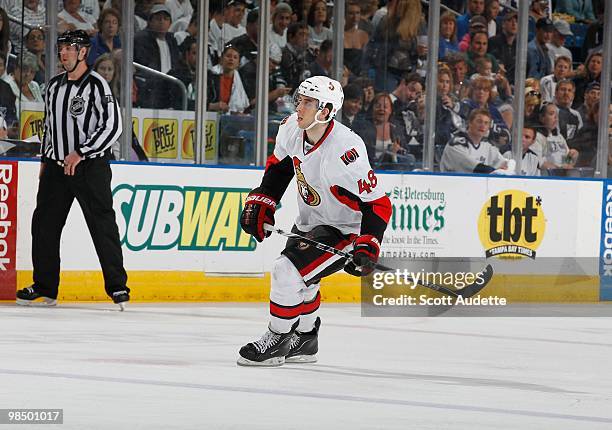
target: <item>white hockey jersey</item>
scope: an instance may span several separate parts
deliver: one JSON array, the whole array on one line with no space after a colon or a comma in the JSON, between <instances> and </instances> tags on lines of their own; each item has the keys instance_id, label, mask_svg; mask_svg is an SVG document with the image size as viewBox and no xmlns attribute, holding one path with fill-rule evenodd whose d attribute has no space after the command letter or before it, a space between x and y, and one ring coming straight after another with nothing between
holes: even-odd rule
<instances>
[{"instance_id":1,"label":"white hockey jersey","mask_svg":"<svg viewBox=\"0 0 612 430\"><path fill-rule=\"evenodd\" d=\"M460 131L455 133L444 149L440 164L440 170L443 172L454 172L473 173L475 169L480 163L493 169L498 169L507 161L501 154L498 148L489 143L487 139L482 139L478 145L475 145L470 139L467 133Z\"/></svg>"},{"instance_id":2,"label":"white hockey jersey","mask_svg":"<svg viewBox=\"0 0 612 430\"><path fill-rule=\"evenodd\" d=\"M283 120L279 129L273 154L267 163L278 163L287 157L291 158L297 183L297 199L299 211L295 223L299 230L307 232L320 225L329 225L337 228L344 234L360 234L363 213L374 213L387 223L391 210L390 203L379 180L370 166L364 142L357 134L339 122L332 121L322 138L312 146L305 144L305 131L297 126L297 115L295 113Z\"/></svg>"}]
</instances>

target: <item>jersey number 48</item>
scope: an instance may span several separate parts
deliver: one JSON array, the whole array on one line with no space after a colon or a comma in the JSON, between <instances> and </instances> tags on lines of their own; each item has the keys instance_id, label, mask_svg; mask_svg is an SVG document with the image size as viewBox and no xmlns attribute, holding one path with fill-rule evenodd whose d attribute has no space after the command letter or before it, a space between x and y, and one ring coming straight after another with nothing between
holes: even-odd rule
<instances>
[{"instance_id":1,"label":"jersey number 48","mask_svg":"<svg viewBox=\"0 0 612 430\"><path fill-rule=\"evenodd\" d=\"M367 180L363 179L358 179L358 184L359 194L365 193L363 192L371 193L373 188L375 188L377 184L377 178L373 170L368 171L368 178Z\"/></svg>"}]
</instances>

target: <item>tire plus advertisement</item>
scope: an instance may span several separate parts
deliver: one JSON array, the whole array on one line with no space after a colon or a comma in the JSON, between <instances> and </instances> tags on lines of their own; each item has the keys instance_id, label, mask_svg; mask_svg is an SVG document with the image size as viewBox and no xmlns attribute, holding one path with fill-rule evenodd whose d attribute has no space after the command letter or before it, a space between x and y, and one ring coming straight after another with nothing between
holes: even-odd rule
<instances>
[{"instance_id":1,"label":"tire plus advertisement","mask_svg":"<svg viewBox=\"0 0 612 430\"><path fill-rule=\"evenodd\" d=\"M16 288L16 248L17 226L17 215L18 163L14 162L0 161L0 300L14 299Z\"/></svg>"}]
</instances>

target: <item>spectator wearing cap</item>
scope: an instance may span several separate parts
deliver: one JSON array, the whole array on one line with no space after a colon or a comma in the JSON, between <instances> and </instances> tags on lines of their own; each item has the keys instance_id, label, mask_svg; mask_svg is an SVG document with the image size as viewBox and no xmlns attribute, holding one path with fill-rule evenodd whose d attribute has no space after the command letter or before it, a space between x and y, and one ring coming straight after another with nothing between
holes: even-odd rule
<instances>
[{"instance_id":1,"label":"spectator wearing cap","mask_svg":"<svg viewBox=\"0 0 612 430\"><path fill-rule=\"evenodd\" d=\"M554 64L553 74L545 76L540 80L540 84L542 99L543 102L553 102L555 95L557 82L569 78L572 68L571 59L565 56L556 57Z\"/></svg>"},{"instance_id":2,"label":"spectator wearing cap","mask_svg":"<svg viewBox=\"0 0 612 430\"><path fill-rule=\"evenodd\" d=\"M468 0L467 5L467 13L461 16L457 20L457 39L462 40L464 35L468 32L470 22L473 16L478 15L484 15L485 11L485 0Z\"/></svg>"},{"instance_id":3,"label":"spectator wearing cap","mask_svg":"<svg viewBox=\"0 0 612 430\"><path fill-rule=\"evenodd\" d=\"M13 73L10 75L5 76L4 80L8 83L11 88L12 92L16 99L15 104L16 111L20 113L20 102L43 102L42 92L39 85L33 79L38 69L38 65L36 57L32 54L24 53L23 56L18 57Z\"/></svg>"},{"instance_id":4,"label":"spectator wearing cap","mask_svg":"<svg viewBox=\"0 0 612 430\"><path fill-rule=\"evenodd\" d=\"M237 48L241 56L241 66L243 66L249 62L255 60L257 56L258 46L259 12L258 8L250 11L247 17L246 29L246 33L231 40L229 44Z\"/></svg>"},{"instance_id":5,"label":"spectator wearing cap","mask_svg":"<svg viewBox=\"0 0 612 430\"><path fill-rule=\"evenodd\" d=\"M555 20L553 23L554 29L551 42L547 43L548 53L550 58L551 64L554 64L556 59L561 56L568 57L572 63L573 61L573 57L571 51L563 45L565 44L566 37L573 36L570 26L565 20Z\"/></svg>"},{"instance_id":6,"label":"spectator wearing cap","mask_svg":"<svg viewBox=\"0 0 612 430\"><path fill-rule=\"evenodd\" d=\"M528 44L527 61L527 76L540 79L545 76L552 73L552 64L548 52L547 44L551 42L554 29L554 26L551 20L547 18L540 18L536 24L536 37Z\"/></svg>"},{"instance_id":7,"label":"spectator wearing cap","mask_svg":"<svg viewBox=\"0 0 612 430\"><path fill-rule=\"evenodd\" d=\"M440 60L444 59L449 52L455 52L459 51L456 34L457 27L455 15L449 12L444 12L440 18L440 27L439 50L439 58Z\"/></svg>"},{"instance_id":8,"label":"spectator wearing cap","mask_svg":"<svg viewBox=\"0 0 612 430\"><path fill-rule=\"evenodd\" d=\"M92 38L98 31L96 20L93 16L85 12L81 11L81 0L63 0L64 9L58 14L58 28L61 32L79 30L85 31Z\"/></svg>"},{"instance_id":9,"label":"spectator wearing cap","mask_svg":"<svg viewBox=\"0 0 612 430\"><path fill-rule=\"evenodd\" d=\"M223 51L225 45L226 45L233 39L246 33L245 27L241 25L246 9L246 2L243 0L229 0L224 10L224 20L221 31L221 43L220 50Z\"/></svg>"},{"instance_id":10,"label":"spectator wearing cap","mask_svg":"<svg viewBox=\"0 0 612 430\"><path fill-rule=\"evenodd\" d=\"M478 32L485 32L488 38L486 17L479 15L477 15L472 17L469 24L469 31L465 34L461 40L458 45L461 52L466 52L469 48L472 36Z\"/></svg>"},{"instance_id":11,"label":"spectator wearing cap","mask_svg":"<svg viewBox=\"0 0 612 430\"><path fill-rule=\"evenodd\" d=\"M584 102L576 109L583 119L584 120L587 116L588 112L592 111L595 105L599 104L601 96L600 85L599 81L593 81L587 85L584 95Z\"/></svg>"},{"instance_id":12,"label":"spectator wearing cap","mask_svg":"<svg viewBox=\"0 0 612 430\"><path fill-rule=\"evenodd\" d=\"M290 23L293 12L292 8L287 3L281 2L276 5L276 6L272 15L272 20L269 31L269 42L274 43L281 48L284 48L287 42L287 29Z\"/></svg>"},{"instance_id":13,"label":"spectator wearing cap","mask_svg":"<svg viewBox=\"0 0 612 430\"><path fill-rule=\"evenodd\" d=\"M559 130L570 146L577 133L583 126L583 120L581 114L576 110L571 107L575 96L575 86L572 80L565 79L558 82L556 89L554 101L559 110Z\"/></svg>"},{"instance_id":14,"label":"spectator wearing cap","mask_svg":"<svg viewBox=\"0 0 612 430\"><path fill-rule=\"evenodd\" d=\"M305 78L304 74L307 62L306 57L307 49L308 45L309 31L307 24L303 22L291 23L287 31L287 44L282 50L281 70L286 79L289 87L296 88Z\"/></svg>"},{"instance_id":15,"label":"spectator wearing cap","mask_svg":"<svg viewBox=\"0 0 612 430\"><path fill-rule=\"evenodd\" d=\"M518 31L518 21L516 12L510 11L503 16L501 30L499 34L489 39L488 44L488 53L494 56L505 69L507 78L511 85L514 83L516 59L516 38Z\"/></svg>"},{"instance_id":16,"label":"spectator wearing cap","mask_svg":"<svg viewBox=\"0 0 612 430\"><path fill-rule=\"evenodd\" d=\"M121 48L121 43L119 33L121 22L121 15L119 11L113 8L103 9L103 10L98 19L98 27L100 31L93 37L91 37L91 41L92 45L88 55L87 61L88 65L92 65L99 56L105 53L110 53L113 51Z\"/></svg>"},{"instance_id":17,"label":"spectator wearing cap","mask_svg":"<svg viewBox=\"0 0 612 430\"><path fill-rule=\"evenodd\" d=\"M601 50L596 50L591 52L587 58L583 72L575 77L574 81L576 85L576 97L574 102L574 106L580 106L584 101L584 94L587 86L592 82L600 83L603 59Z\"/></svg>"},{"instance_id":18,"label":"spectator wearing cap","mask_svg":"<svg viewBox=\"0 0 612 430\"><path fill-rule=\"evenodd\" d=\"M168 30L171 24L171 16L169 8L163 4L156 4L151 9L147 28L136 33L134 40L134 61L165 74L177 65L180 54L176 40ZM137 78L139 83L139 101L143 107L152 108L164 108L168 102L165 98L164 93L156 90L163 84L160 80L147 74L139 74Z\"/></svg>"},{"instance_id":19,"label":"spectator wearing cap","mask_svg":"<svg viewBox=\"0 0 612 430\"><path fill-rule=\"evenodd\" d=\"M488 39L486 31L482 30L477 32L472 35L469 49L466 54L466 63L468 67L468 76L471 76L475 73L477 73L476 62L479 58L486 58L490 60L492 65L492 72L496 74L499 70L499 65L496 58L487 52L488 48Z\"/></svg>"},{"instance_id":20,"label":"spectator wearing cap","mask_svg":"<svg viewBox=\"0 0 612 430\"><path fill-rule=\"evenodd\" d=\"M581 22L589 24L596 20L591 0L557 0L556 5L556 12L568 14L575 17L577 22Z\"/></svg>"}]
</instances>

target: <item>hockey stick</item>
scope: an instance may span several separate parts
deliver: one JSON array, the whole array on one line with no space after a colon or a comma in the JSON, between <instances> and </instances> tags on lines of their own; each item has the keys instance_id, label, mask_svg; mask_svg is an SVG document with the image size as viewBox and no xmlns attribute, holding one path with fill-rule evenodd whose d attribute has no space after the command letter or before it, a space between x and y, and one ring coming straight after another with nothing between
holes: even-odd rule
<instances>
[{"instance_id":1,"label":"hockey stick","mask_svg":"<svg viewBox=\"0 0 612 430\"><path fill-rule=\"evenodd\" d=\"M430 283L417 279L416 283L424 287L450 296L456 298L460 296L464 298L469 298L479 293L490 281L493 275L493 270L491 265L489 264L480 272L482 276L463 288L455 290L449 288L438 284ZM317 248L329 253L337 255L350 261L353 261L351 254L302 235L291 232L287 232L270 224L264 224L264 230L270 232L274 232L283 236L309 243ZM378 271L395 271L397 270L383 265L375 263L371 266ZM409 277L413 282L415 278Z\"/></svg>"}]
</instances>

